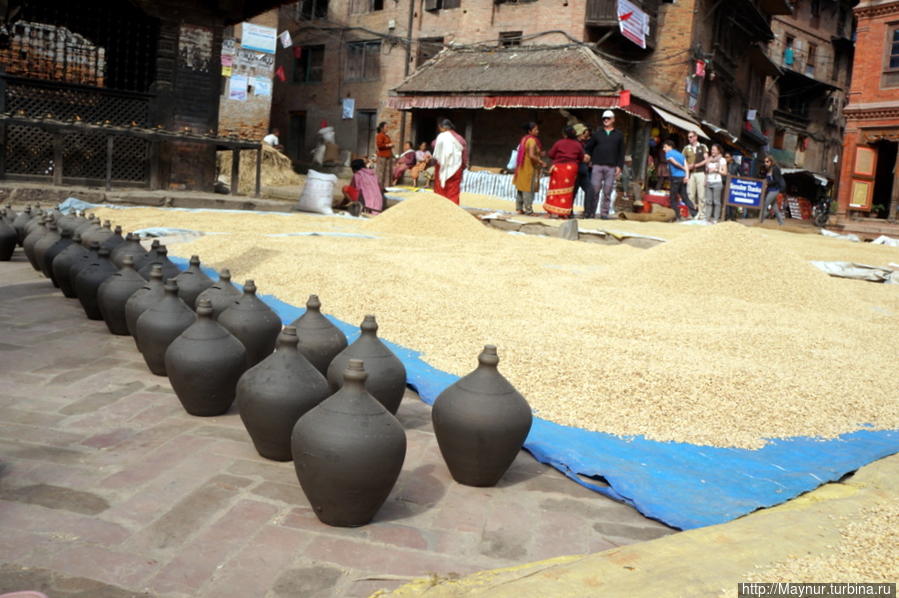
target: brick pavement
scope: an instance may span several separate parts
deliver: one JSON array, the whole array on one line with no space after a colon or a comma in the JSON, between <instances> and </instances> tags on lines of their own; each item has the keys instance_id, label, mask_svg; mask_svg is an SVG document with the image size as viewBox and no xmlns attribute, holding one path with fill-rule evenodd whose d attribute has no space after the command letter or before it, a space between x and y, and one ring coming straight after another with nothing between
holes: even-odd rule
<instances>
[{"instance_id":1,"label":"brick pavement","mask_svg":"<svg viewBox=\"0 0 899 598\"><path fill-rule=\"evenodd\" d=\"M566 554L591 552L666 535L672 531L623 505L586 490L522 452L497 488L470 488L453 483L442 461L431 429L429 408L409 391L397 414L408 435L408 454L396 487L372 524L356 529L331 528L317 521L296 480L292 464L267 461L256 454L235 410L221 417L197 418L185 414L166 379L149 373L131 338L110 336L102 322L88 321L76 300L69 300L30 267L19 249L11 262L0 262L0 440L0 590L41 589L53 598L186 597L364 597L381 588L395 588L410 577L459 575Z\"/></svg>"}]
</instances>

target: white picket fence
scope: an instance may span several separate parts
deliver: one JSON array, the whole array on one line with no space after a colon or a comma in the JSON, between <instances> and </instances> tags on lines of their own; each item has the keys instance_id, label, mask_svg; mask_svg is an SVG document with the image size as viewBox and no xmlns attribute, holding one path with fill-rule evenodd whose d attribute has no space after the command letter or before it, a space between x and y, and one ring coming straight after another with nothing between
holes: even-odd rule
<instances>
[{"instance_id":1,"label":"white picket fence","mask_svg":"<svg viewBox=\"0 0 899 598\"><path fill-rule=\"evenodd\" d=\"M512 182L513 174L497 174L485 171L478 171L464 170L461 191L471 193L489 195L513 201L516 199L516 190ZM539 190L533 203L538 204L544 203L549 181L549 177L541 177ZM576 194L574 205L583 208L584 196L583 191L579 189Z\"/></svg>"}]
</instances>

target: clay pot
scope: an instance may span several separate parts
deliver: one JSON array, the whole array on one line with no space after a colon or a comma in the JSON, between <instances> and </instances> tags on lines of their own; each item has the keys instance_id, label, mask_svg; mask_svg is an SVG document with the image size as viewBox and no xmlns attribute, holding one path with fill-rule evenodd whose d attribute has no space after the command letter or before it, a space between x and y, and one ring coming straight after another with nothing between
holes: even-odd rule
<instances>
[{"instance_id":1,"label":"clay pot","mask_svg":"<svg viewBox=\"0 0 899 598\"><path fill-rule=\"evenodd\" d=\"M296 328L299 339L299 350L323 375L327 375L328 367L335 356L347 347L348 342L345 335L320 312L321 305L318 296L313 294L307 300L305 313L295 320L291 325Z\"/></svg>"},{"instance_id":2,"label":"clay pot","mask_svg":"<svg viewBox=\"0 0 899 598\"><path fill-rule=\"evenodd\" d=\"M143 247L140 243L139 236L128 233L124 242L113 249L110 256L113 263L121 269L124 265L124 257L130 255L133 259L133 266L136 272L140 267L144 259L148 252Z\"/></svg>"},{"instance_id":3,"label":"clay pot","mask_svg":"<svg viewBox=\"0 0 899 598\"><path fill-rule=\"evenodd\" d=\"M164 377L167 373L165 359L165 354L168 347L174 340L196 321L197 316L177 295L177 283L170 279L165 284L165 296L158 302L151 306L138 317L136 325L136 336L139 340L139 347L151 372Z\"/></svg>"},{"instance_id":4,"label":"clay pot","mask_svg":"<svg viewBox=\"0 0 899 598\"><path fill-rule=\"evenodd\" d=\"M71 231L67 229L63 229L60 234L61 238L43 252L43 257L40 265L44 275L51 279L55 287L60 287L53 271L53 262L57 256L72 244Z\"/></svg>"},{"instance_id":5,"label":"clay pot","mask_svg":"<svg viewBox=\"0 0 899 598\"><path fill-rule=\"evenodd\" d=\"M111 222L107 219L102 226L93 227L82 233L82 238L85 239L90 243L95 242L95 241L101 245L110 237L114 235L114 234L111 228Z\"/></svg>"},{"instance_id":6,"label":"clay pot","mask_svg":"<svg viewBox=\"0 0 899 598\"><path fill-rule=\"evenodd\" d=\"M350 359L360 359L364 361L367 374L366 388L392 415L397 412L406 388L406 372L403 364L377 336L378 325L373 315L366 315L361 325L361 334L357 340L342 351L333 359L327 371L327 377L332 389L336 391L343 383L342 375Z\"/></svg>"},{"instance_id":7,"label":"clay pot","mask_svg":"<svg viewBox=\"0 0 899 598\"><path fill-rule=\"evenodd\" d=\"M101 227L99 222L94 214L89 214L86 220L80 223L75 229L73 233L80 233L82 237L83 242L89 235L97 230Z\"/></svg>"},{"instance_id":8,"label":"clay pot","mask_svg":"<svg viewBox=\"0 0 899 598\"><path fill-rule=\"evenodd\" d=\"M212 309L209 301L204 301L197 307L197 320L169 344L164 357L166 373L177 396L188 413L197 416L214 416L226 413L234 401L236 386L246 367L246 350L238 340L212 318Z\"/></svg>"},{"instance_id":9,"label":"clay pot","mask_svg":"<svg viewBox=\"0 0 899 598\"><path fill-rule=\"evenodd\" d=\"M31 206L26 206L25 210L17 215L13 223L13 227L17 234L17 241L20 247L24 238L24 227L33 217Z\"/></svg>"},{"instance_id":10,"label":"clay pot","mask_svg":"<svg viewBox=\"0 0 899 598\"><path fill-rule=\"evenodd\" d=\"M24 234L25 238L34 231L34 229L39 227L43 224L45 216L49 216L51 214L46 213L42 210L38 209L35 213L34 217L24 226ZM24 243L24 237L23 240Z\"/></svg>"},{"instance_id":11,"label":"clay pot","mask_svg":"<svg viewBox=\"0 0 899 598\"><path fill-rule=\"evenodd\" d=\"M432 411L433 426L440 450L453 478L461 484L483 487L495 485L513 462L528 435L532 421L532 412L528 403L496 368L499 361L495 346L487 345L478 357L479 365L475 370L444 390L436 399Z\"/></svg>"},{"instance_id":12,"label":"clay pot","mask_svg":"<svg viewBox=\"0 0 899 598\"><path fill-rule=\"evenodd\" d=\"M87 261L90 257L90 251L81 244L81 238L79 233L75 233L72 239L72 243L55 257L52 264L53 279L62 291L65 297L70 298L77 298L70 273L73 265L76 261Z\"/></svg>"},{"instance_id":13,"label":"clay pot","mask_svg":"<svg viewBox=\"0 0 899 598\"><path fill-rule=\"evenodd\" d=\"M182 299L189 307L194 308L198 297L201 293L214 284L214 281L205 274L200 268L200 260L197 255L193 255L190 259L188 268L177 275L176 279L179 287L179 295Z\"/></svg>"},{"instance_id":14,"label":"clay pot","mask_svg":"<svg viewBox=\"0 0 899 598\"><path fill-rule=\"evenodd\" d=\"M34 247L38 240L49 232L47 227L51 219L50 216L41 217L40 224L31 228L24 240L22 245L26 256L35 270L41 270L36 261L34 251Z\"/></svg>"},{"instance_id":15,"label":"clay pot","mask_svg":"<svg viewBox=\"0 0 899 598\"><path fill-rule=\"evenodd\" d=\"M61 217L57 220L57 226L61 234L64 231L68 231L71 237L83 220L74 210L72 213L66 214Z\"/></svg>"},{"instance_id":16,"label":"clay pot","mask_svg":"<svg viewBox=\"0 0 899 598\"><path fill-rule=\"evenodd\" d=\"M223 269L219 275L219 281L214 283L200 294L197 299L197 303L202 299L210 300L213 311L213 316L216 320L222 312L233 304L234 300L241 296L241 292L230 283L231 275L229 269Z\"/></svg>"},{"instance_id":17,"label":"clay pot","mask_svg":"<svg viewBox=\"0 0 899 598\"><path fill-rule=\"evenodd\" d=\"M282 325L281 321L277 314L262 301L256 297L256 287L253 280L247 280L244 286L244 293L219 315L218 322L226 328L241 341L247 350L247 356L248 368L253 367L272 353Z\"/></svg>"},{"instance_id":18,"label":"clay pot","mask_svg":"<svg viewBox=\"0 0 899 598\"><path fill-rule=\"evenodd\" d=\"M108 248L111 252L120 245L124 244L125 240L121 234L122 230L121 226L117 225L114 230L112 235L108 236L106 239L101 242L101 247Z\"/></svg>"},{"instance_id":19,"label":"clay pot","mask_svg":"<svg viewBox=\"0 0 899 598\"><path fill-rule=\"evenodd\" d=\"M51 220L46 226L47 230L45 234L38 239L33 245L32 250L35 265L37 270L43 273L44 253L54 244L61 239L55 220Z\"/></svg>"},{"instance_id":20,"label":"clay pot","mask_svg":"<svg viewBox=\"0 0 899 598\"><path fill-rule=\"evenodd\" d=\"M132 256L126 255L123 267L108 278L100 285L97 294L97 300L100 312L110 332L117 335L128 335L129 332L125 315L125 306L130 297L147 283L134 269Z\"/></svg>"},{"instance_id":21,"label":"clay pot","mask_svg":"<svg viewBox=\"0 0 899 598\"><path fill-rule=\"evenodd\" d=\"M157 265L151 270L150 279L143 286L132 294L125 303L125 318L128 331L134 338L136 346L140 351L140 340L137 336L137 320L148 308L162 300L165 295L161 266Z\"/></svg>"},{"instance_id":22,"label":"clay pot","mask_svg":"<svg viewBox=\"0 0 899 598\"><path fill-rule=\"evenodd\" d=\"M15 229L5 221L0 224L0 261L9 261L14 253L18 240L18 236Z\"/></svg>"},{"instance_id":23,"label":"clay pot","mask_svg":"<svg viewBox=\"0 0 899 598\"><path fill-rule=\"evenodd\" d=\"M91 249L97 251L96 256L92 258L87 266L81 269L75 278L73 286L80 302L88 318L94 320L103 320L98 301L98 290L101 284L118 271L109 259L109 250L105 248L100 248L98 242L93 241Z\"/></svg>"},{"instance_id":24,"label":"clay pot","mask_svg":"<svg viewBox=\"0 0 899 598\"><path fill-rule=\"evenodd\" d=\"M157 264L161 265L164 280L174 279L182 272L176 265L167 258L167 248L163 245L159 245L155 251L155 255L148 255L146 260L143 261L141 267L138 271L141 276L148 280L152 265Z\"/></svg>"},{"instance_id":25,"label":"clay pot","mask_svg":"<svg viewBox=\"0 0 899 598\"><path fill-rule=\"evenodd\" d=\"M406 436L398 420L366 391L366 374L361 360L351 359L343 375L344 385L339 391L309 411L297 421L292 434L292 453L298 480L319 519L328 525L355 527L370 522L389 494L399 475L406 454Z\"/></svg>"},{"instance_id":26,"label":"clay pot","mask_svg":"<svg viewBox=\"0 0 899 598\"><path fill-rule=\"evenodd\" d=\"M332 394L326 379L298 350L298 340L295 327L287 326L279 335L275 352L244 373L237 385L237 399L240 416L259 454L265 458L281 461L291 461L291 434L295 424L300 417Z\"/></svg>"}]
</instances>

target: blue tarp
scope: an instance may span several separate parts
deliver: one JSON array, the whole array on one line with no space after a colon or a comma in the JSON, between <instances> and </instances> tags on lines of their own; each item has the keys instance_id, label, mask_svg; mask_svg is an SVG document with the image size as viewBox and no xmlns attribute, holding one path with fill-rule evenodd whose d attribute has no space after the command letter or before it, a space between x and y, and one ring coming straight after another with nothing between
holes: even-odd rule
<instances>
[{"instance_id":1,"label":"blue tarp","mask_svg":"<svg viewBox=\"0 0 899 598\"><path fill-rule=\"evenodd\" d=\"M859 430L832 441L801 438L774 440L760 450L710 447L671 442L659 442L640 437L622 437L560 425L536 417L524 447L538 460L554 467L579 484L634 507L646 516L680 529L689 529L726 522L761 508L777 505L855 470L866 464L899 451L899 431ZM427 404L432 404L441 391L459 378L436 369L424 362L418 352L382 339L405 364L409 383ZM285 303L270 295L258 295L288 324L304 313L305 309ZM359 334L358 326L327 316L352 342ZM187 268L187 259L169 256L180 268ZM215 280L218 276L216 271L203 267L204 271Z\"/></svg>"}]
</instances>

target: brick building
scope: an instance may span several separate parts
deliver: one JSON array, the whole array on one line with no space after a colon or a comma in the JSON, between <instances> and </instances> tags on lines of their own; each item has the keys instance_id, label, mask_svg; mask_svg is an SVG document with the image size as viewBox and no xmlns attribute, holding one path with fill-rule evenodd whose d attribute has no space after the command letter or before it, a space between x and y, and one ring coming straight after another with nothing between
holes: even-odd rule
<instances>
[{"instance_id":1,"label":"brick building","mask_svg":"<svg viewBox=\"0 0 899 598\"><path fill-rule=\"evenodd\" d=\"M880 218L895 220L899 209L899 185L895 181L899 168L897 148L899 144L899 2L882 0L862 0L854 9L857 22L857 35L852 80L849 91L849 103L844 109L846 128L838 198L838 215L865 214Z\"/></svg>"},{"instance_id":2,"label":"brick building","mask_svg":"<svg viewBox=\"0 0 899 598\"><path fill-rule=\"evenodd\" d=\"M281 4L276 0L97 0L85 3L60 0L10 0L3 15L15 15L17 20L9 24L9 37L0 41L16 52L0 52L0 113L11 115L0 124L0 177L34 179L59 183L93 184L108 183L162 188L212 190L215 179L215 156L222 82L220 57L224 29ZM107 171L107 156L112 156L111 171Z\"/></svg>"}]
</instances>

